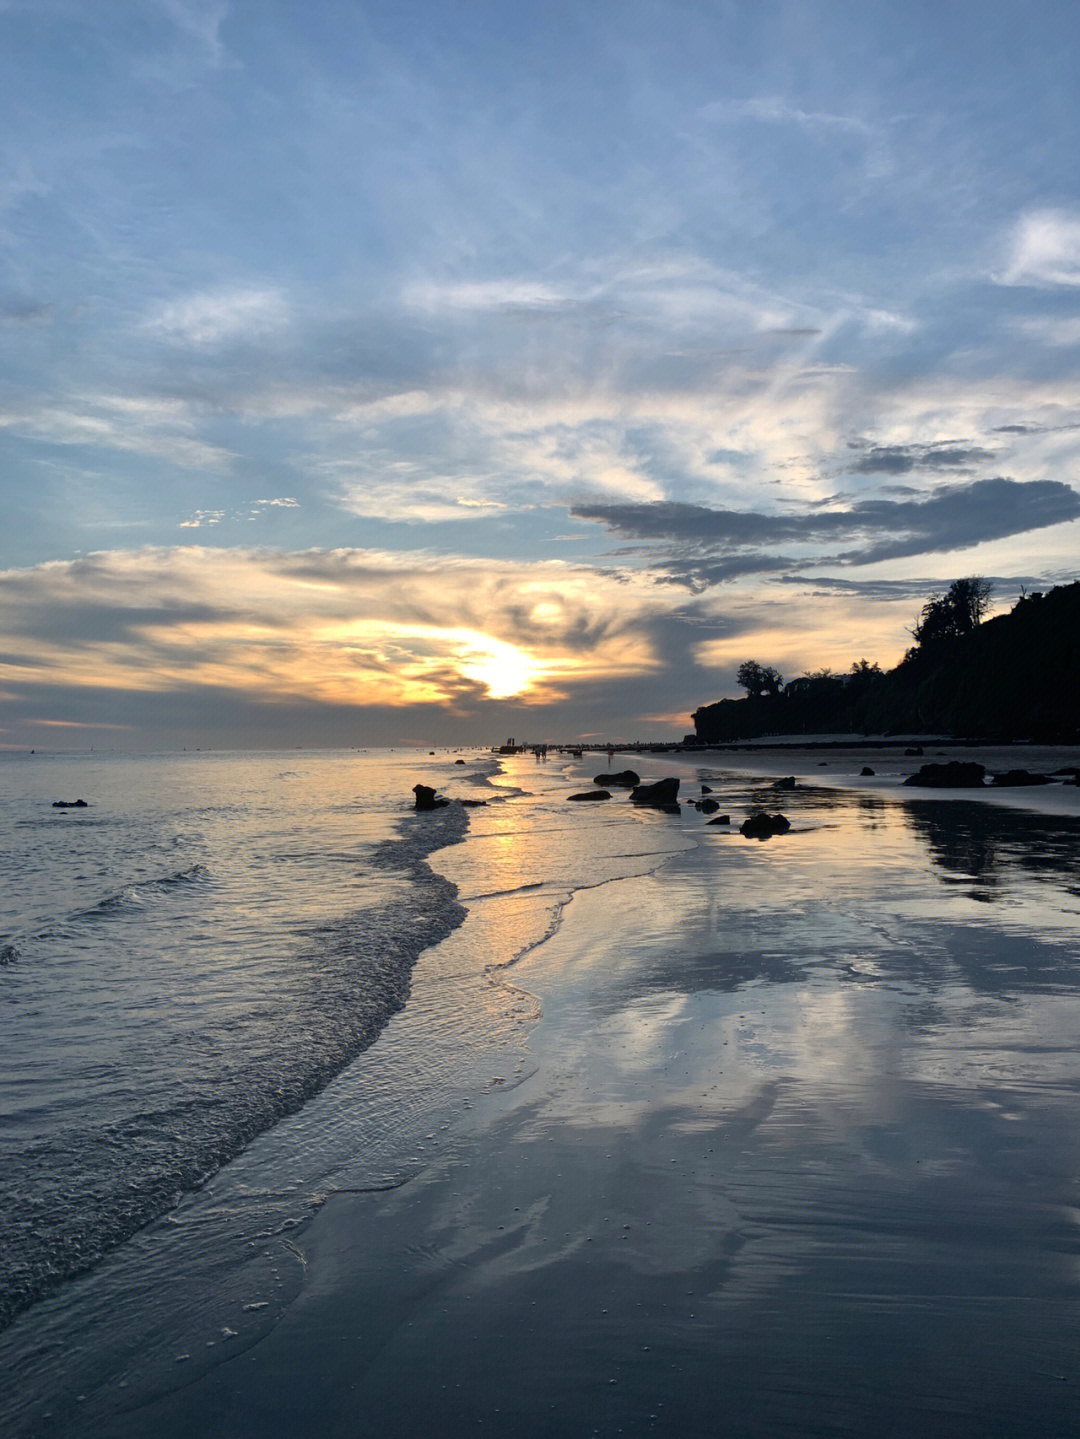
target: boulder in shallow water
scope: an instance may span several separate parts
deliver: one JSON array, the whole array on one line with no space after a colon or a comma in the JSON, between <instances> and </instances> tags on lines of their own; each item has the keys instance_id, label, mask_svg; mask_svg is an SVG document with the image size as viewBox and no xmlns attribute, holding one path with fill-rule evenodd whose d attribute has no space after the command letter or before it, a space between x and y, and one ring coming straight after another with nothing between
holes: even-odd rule
<instances>
[{"instance_id":1,"label":"boulder in shallow water","mask_svg":"<svg viewBox=\"0 0 1080 1439\"><path fill-rule=\"evenodd\" d=\"M489 803L485 800L473 798L463 798L458 800L459 804L465 807L483 807Z\"/></svg>"},{"instance_id":2,"label":"boulder in shallow water","mask_svg":"<svg viewBox=\"0 0 1080 1439\"><path fill-rule=\"evenodd\" d=\"M992 781L993 785L999 787L1020 787L1037 786L1052 783L1052 778L1046 775L1030 772L1025 769L1014 769L1002 773L994 774Z\"/></svg>"},{"instance_id":3,"label":"boulder in shallow water","mask_svg":"<svg viewBox=\"0 0 1080 1439\"><path fill-rule=\"evenodd\" d=\"M597 788L593 790L571 794L566 797L568 801L581 802L594 802L607 800L611 798L610 792L604 789Z\"/></svg>"},{"instance_id":4,"label":"boulder in shallow water","mask_svg":"<svg viewBox=\"0 0 1080 1439\"><path fill-rule=\"evenodd\" d=\"M594 776L594 783L605 788L616 787L632 787L640 784L640 776L631 769L620 772Z\"/></svg>"},{"instance_id":5,"label":"boulder in shallow water","mask_svg":"<svg viewBox=\"0 0 1080 1439\"><path fill-rule=\"evenodd\" d=\"M667 777L650 784L639 784L632 789L631 797L632 803L657 806L664 806L677 803L680 780L675 777Z\"/></svg>"},{"instance_id":6,"label":"boulder in shallow water","mask_svg":"<svg viewBox=\"0 0 1080 1439\"><path fill-rule=\"evenodd\" d=\"M415 809L422 812L428 811L448 805L449 801L445 798L437 797L434 788L422 784L418 784L413 787L415 798Z\"/></svg>"},{"instance_id":7,"label":"boulder in shallow water","mask_svg":"<svg viewBox=\"0 0 1080 1439\"><path fill-rule=\"evenodd\" d=\"M705 784L701 784L701 792L704 796L712 793L711 787Z\"/></svg>"},{"instance_id":8,"label":"boulder in shallow water","mask_svg":"<svg viewBox=\"0 0 1080 1439\"><path fill-rule=\"evenodd\" d=\"M721 814L709 820L707 824L714 825L730 825L730 814Z\"/></svg>"},{"instance_id":9,"label":"boulder in shallow water","mask_svg":"<svg viewBox=\"0 0 1080 1439\"><path fill-rule=\"evenodd\" d=\"M793 776L788 776L776 780L771 787L778 790L788 791L796 789L796 778Z\"/></svg>"},{"instance_id":10,"label":"boulder in shallow water","mask_svg":"<svg viewBox=\"0 0 1080 1439\"><path fill-rule=\"evenodd\" d=\"M790 828L790 821L781 813L771 815L765 812L759 812L747 818L740 827L740 833L746 837L762 840L788 832Z\"/></svg>"},{"instance_id":11,"label":"boulder in shallow water","mask_svg":"<svg viewBox=\"0 0 1080 1439\"><path fill-rule=\"evenodd\" d=\"M698 807L700 811L706 814L711 814L716 812L719 808L719 802L714 799L706 798L699 802Z\"/></svg>"},{"instance_id":12,"label":"boulder in shallow water","mask_svg":"<svg viewBox=\"0 0 1080 1439\"><path fill-rule=\"evenodd\" d=\"M943 764L939 763L924 764L916 774L909 777L902 782L907 786L942 788L966 788L983 786L985 774L985 767L979 763L951 760Z\"/></svg>"},{"instance_id":13,"label":"boulder in shallow water","mask_svg":"<svg viewBox=\"0 0 1080 1439\"><path fill-rule=\"evenodd\" d=\"M864 766L859 773L863 777L871 777L875 775L875 772L873 768L869 766Z\"/></svg>"},{"instance_id":14,"label":"boulder in shallow water","mask_svg":"<svg viewBox=\"0 0 1080 1439\"><path fill-rule=\"evenodd\" d=\"M64 809L73 808L83 808L88 807L88 802L81 798L74 801L59 800L52 803L52 807Z\"/></svg>"},{"instance_id":15,"label":"boulder in shallow water","mask_svg":"<svg viewBox=\"0 0 1080 1439\"><path fill-rule=\"evenodd\" d=\"M454 764L462 766L466 763L464 760L459 758L454 761Z\"/></svg>"},{"instance_id":16,"label":"boulder in shallow water","mask_svg":"<svg viewBox=\"0 0 1080 1439\"><path fill-rule=\"evenodd\" d=\"M905 749L904 753L906 757L919 757L923 756L925 752L923 746L912 746Z\"/></svg>"}]
</instances>

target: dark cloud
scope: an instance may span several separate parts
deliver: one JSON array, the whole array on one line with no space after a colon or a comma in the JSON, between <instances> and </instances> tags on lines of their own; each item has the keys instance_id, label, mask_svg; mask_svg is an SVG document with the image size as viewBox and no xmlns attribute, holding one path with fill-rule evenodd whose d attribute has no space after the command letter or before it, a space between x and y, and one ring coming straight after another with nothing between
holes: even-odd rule
<instances>
[{"instance_id":1,"label":"dark cloud","mask_svg":"<svg viewBox=\"0 0 1080 1439\"><path fill-rule=\"evenodd\" d=\"M916 470L963 471L975 464L992 460L994 452L982 447L956 442L881 446L871 446L850 468L854 474L905 474Z\"/></svg>"},{"instance_id":2,"label":"dark cloud","mask_svg":"<svg viewBox=\"0 0 1080 1439\"><path fill-rule=\"evenodd\" d=\"M1080 495L1060 481L1019 482L1000 477L962 485L940 486L922 498L868 499L843 508L774 514L711 508L674 502L580 505L571 512L578 518L597 521L628 537L666 547L661 557L673 581L697 587L752 572L787 570L811 563L869 563L883 559L954 550L1080 518ZM776 554L773 547L795 543L824 545L834 551L814 561L796 561ZM843 543L858 543L859 548L834 549Z\"/></svg>"},{"instance_id":3,"label":"dark cloud","mask_svg":"<svg viewBox=\"0 0 1080 1439\"><path fill-rule=\"evenodd\" d=\"M47 322L52 318L53 307L46 303L9 298L0 298L0 322L16 324L38 324Z\"/></svg>"},{"instance_id":4,"label":"dark cloud","mask_svg":"<svg viewBox=\"0 0 1080 1439\"><path fill-rule=\"evenodd\" d=\"M920 600L942 587L940 582L917 577L894 580L854 580L832 576L811 576L788 574L780 577L780 583L810 588L815 596L828 597L851 595L874 600ZM992 585L995 595L1001 598L1008 598L1022 590L1047 590L1060 581L1051 578L1032 576L982 576Z\"/></svg>"}]
</instances>

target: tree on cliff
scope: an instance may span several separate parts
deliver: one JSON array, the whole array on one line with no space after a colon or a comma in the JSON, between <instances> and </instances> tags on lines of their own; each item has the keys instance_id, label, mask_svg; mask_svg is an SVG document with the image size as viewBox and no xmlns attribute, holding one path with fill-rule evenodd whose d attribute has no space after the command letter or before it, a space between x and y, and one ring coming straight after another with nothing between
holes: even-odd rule
<instances>
[{"instance_id":1,"label":"tree on cliff","mask_svg":"<svg viewBox=\"0 0 1080 1439\"><path fill-rule=\"evenodd\" d=\"M774 697L778 694L783 684L783 677L774 667L761 665L754 661L747 661L741 664L736 675L737 681L747 692L749 697L757 697L765 694Z\"/></svg>"},{"instance_id":2,"label":"tree on cliff","mask_svg":"<svg viewBox=\"0 0 1080 1439\"><path fill-rule=\"evenodd\" d=\"M955 580L943 596L932 596L923 607L911 632L920 649L941 641L970 633L978 626L988 609L992 592L992 583L979 575Z\"/></svg>"}]
</instances>

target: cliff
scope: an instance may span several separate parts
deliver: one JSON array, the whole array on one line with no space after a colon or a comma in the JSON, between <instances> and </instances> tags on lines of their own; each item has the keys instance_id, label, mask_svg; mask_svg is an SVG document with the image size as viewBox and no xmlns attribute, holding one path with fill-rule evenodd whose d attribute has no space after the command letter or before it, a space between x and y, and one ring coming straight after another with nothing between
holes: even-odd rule
<instances>
[{"instance_id":1,"label":"cliff","mask_svg":"<svg viewBox=\"0 0 1080 1439\"><path fill-rule=\"evenodd\" d=\"M721 743L764 736L821 733L930 733L986 739L1080 740L1080 581L1021 598L1012 611L980 624L969 633L918 645L891 672L809 677L791 682L778 695L722 701L699 708L692 717L698 742Z\"/></svg>"}]
</instances>

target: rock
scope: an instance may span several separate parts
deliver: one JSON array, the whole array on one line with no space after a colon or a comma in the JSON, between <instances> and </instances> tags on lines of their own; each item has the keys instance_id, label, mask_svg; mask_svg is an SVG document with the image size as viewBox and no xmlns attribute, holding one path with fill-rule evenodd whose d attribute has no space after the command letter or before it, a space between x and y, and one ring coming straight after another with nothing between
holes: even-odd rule
<instances>
[{"instance_id":1,"label":"rock","mask_svg":"<svg viewBox=\"0 0 1080 1439\"><path fill-rule=\"evenodd\" d=\"M603 789L594 789L594 790L576 793L566 797L568 801L585 802L591 802L607 800L611 798L610 792Z\"/></svg>"},{"instance_id":2,"label":"rock","mask_svg":"<svg viewBox=\"0 0 1080 1439\"><path fill-rule=\"evenodd\" d=\"M924 764L916 774L909 777L902 782L907 786L940 788L958 788L981 787L984 781L985 767L978 763L952 760L943 764L935 763Z\"/></svg>"},{"instance_id":3,"label":"rock","mask_svg":"<svg viewBox=\"0 0 1080 1439\"><path fill-rule=\"evenodd\" d=\"M864 766L859 773L863 777L871 777L875 775L875 770L869 766Z\"/></svg>"},{"instance_id":4,"label":"rock","mask_svg":"<svg viewBox=\"0 0 1080 1439\"><path fill-rule=\"evenodd\" d=\"M740 827L740 833L746 837L761 840L788 832L790 828L790 823L784 815L779 813L773 815L763 812L759 812L747 818Z\"/></svg>"},{"instance_id":5,"label":"rock","mask_svg":"<svg viewBox=\"0 0 1080 1439\"><path fill-rule=\"evenodd\" d=\"M486 800L471 798L473 799L459 799L458 803L465 807L481 807L486 806L488 802Z\"/></svg>"},{"instance_id":6,"label":"rock","mask_svg":"<svg viewBox=\"0 0 1080 1439\"><path fill-rule=\"evenodd\" d=\"M788 791L796 789L796 779L793 775L778 779L773 783L772 788L779 790Z\"/></svg>"},{"instance_id":7,"label":"rock","mask_svg":"<svg viewBox=\"0 0 1080 1439\"><path fill-rule=\"evenodd\" d=\"M620 772L594 776L594 783L603 787L619 786L632 787L640 784L640 778L638 774L630 769Z\"/></svg>"},{"instance_id":8,"label":"rock","mask_svg":"<svg viewBox=\"0 0 1080 1439\"><path fill-rule=\"evenodd\" d=\"M726 814L718 815L708 821L708 824L713 825L730 825L730 815Z\"/></svg>"},{"instance_id":9,"label":"rock","mask_svg":"<svg viewBox=\"0 0 1080 1439\"><path fill-rule=\"evenodd\" d=\"M705 784L701 784L701 792L704 796L712 793L711 787Z\"/></svg>"},{"instance_id":10,"label":"rock","mask_svg":"<svg viewBox=\"0 0 1080 1439\"><path fill-rule=\"evenodd\" d=\"M415 810L420 811L428 811L448 805L449 801L444 798L438 798L434 789L426 785L418 784L413 787L415 798Z\"/></svg>"},{"instance_id":11,"label":"rock","mask_svg":"<svg viewBox=\"0 0 1080 1439\"><path fill-rule=\"evenodd\" d=\"M466 762L462 759L459 758L454 761L455 765L465 765Z\"/></svg>"},{"instance_id":12,"label":"rock","mask_svg":"<svg viewBox=\"0 0 1080 1439\"><path fill-rule=\"evenodd\" d=\"M667 777L650 784L638 784L632 790L631 797L632 803L659 806L678 803L679 779L674 777Z\"/></svg>"},{"instance_id":13,"label":"rock","mask_svg":"<svg viewBox=\"0 0 1080 1439\"><path fill-rule=\"evenodd\" d=\"M925 752L922 746L913 746L905 749L904 753L906 757L922 757Z\"/></svg>"},{"instance_id":14,"label":"rock","mask_svg":"<svg viewBox=\"0 0 1080 1439\"><path fill-rule=\"evenodd\" d=\"M71 808L83 808L88 807L87 801L81 798L74 801L59 800L52 803L52 807L64 809Z\"/></svg>"},{"instance_id":15,"label":"rock","mask_svg":"<svg viewBox=\"0 0 1080 1439\"><path fill-rule=\"evenodd\" d=\"M1003 773L995 774L992 780L993 785L999 787L1015 787L1034 786L1048 784L1053 782L1050 776L1032 773L1024 769L1014 769Z\"/></svg>"},{"instance_id":16,"label":"rock","mask_svg":"<svg viewBox=\"0 0 1080 1439\"><path fill-rule=\"evenodd\" d=\"M714 799L709 798L701 801L698 805L699 810L706 814L715 813L719 808L719 802Z\"/></svg>"}]
</instances>

